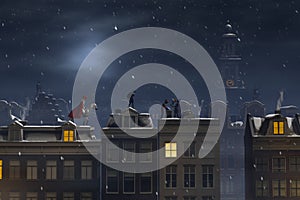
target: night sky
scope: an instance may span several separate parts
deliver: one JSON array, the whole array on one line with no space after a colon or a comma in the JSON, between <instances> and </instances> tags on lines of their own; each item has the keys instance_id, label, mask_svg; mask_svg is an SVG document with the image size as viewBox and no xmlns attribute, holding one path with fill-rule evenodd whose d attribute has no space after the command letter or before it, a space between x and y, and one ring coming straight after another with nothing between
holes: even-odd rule
<instances>
[{"instance_id":1,"label":"night sky","mask_svg":"<svg viewBox=\"0 0 300 200\"><path fill-rule=\"evenodd\" d=\"M22 103L26 97L34 97L36 83L40 80L43 90L68 100L71 99L73 83L80 64L92 49L108 37L123 31L138 27L153 26L173 29L181 32L191 37L200 43L214 59L218 60L221 37L224 32L226 23L230 22L241 39L242 70L246 74L245 78L246 86L250 91L255 88L260 90L262 102L266 104L269 112L273 110L280 90L284 90L285 96L284 105L292 104L300 106L299 68L300 60L300 1L276 0L182 0L178 1L172 0L155 1L125 0L101 1L87 0L83 1L79 0L65 1L58 0L20 1L2 0L0 9L0 99L16 100ZM165 62L165 53L150 51L143 51L128 55L112 64L112 68L105 76L104 84L99 91L99 99L109 96L108 88L122 72L134 65L150 62L164 62L178 67L192 81L197 85L197 78L192 75L188 68L181 68L175 58ZM148 97L141 92L137 95L140 102L144 101Z\"/></svg>"}]
</instances>

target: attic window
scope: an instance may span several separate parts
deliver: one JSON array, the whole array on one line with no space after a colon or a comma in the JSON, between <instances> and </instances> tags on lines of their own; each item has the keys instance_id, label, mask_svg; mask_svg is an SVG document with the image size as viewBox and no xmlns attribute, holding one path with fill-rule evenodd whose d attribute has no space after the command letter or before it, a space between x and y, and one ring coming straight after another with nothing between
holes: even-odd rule
<instances>
[{"instance_id":1,"label":"attic window","mask_svg":"<svg viewBox=\"0 0 300 200\"><path fill-rule=\"evenodd\" d=\"M273 122L273 131L274 135L279 135L277 134L282 135L284 134L284 122Z\"/></svg>"},{"instance_id":2,"label":"attic window","mask_svg":"<svg viewBox=\"0 0 300 200\"><path fill-rule=\"evenodd\" d=\"M63 135L63 141L66 142L73 142L74 140L74 130L64 130Z\"/></svg>"}]
</instances>

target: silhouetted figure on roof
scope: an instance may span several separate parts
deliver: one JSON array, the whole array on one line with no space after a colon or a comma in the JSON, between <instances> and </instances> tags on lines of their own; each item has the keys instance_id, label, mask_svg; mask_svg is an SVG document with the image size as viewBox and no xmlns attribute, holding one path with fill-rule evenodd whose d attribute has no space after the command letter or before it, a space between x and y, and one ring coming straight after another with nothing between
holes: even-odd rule
<instances>
[{"instance_id":1,"label":"silhouetted figure on roof","mask_svg":"<svg viewBox=\"0 0 300 200\"><path fill-rule=\"evenodd\" d=\"M174 98L172 100L172 105L171 105L173 109L173 117L176 118L180 118L181 116L181 110L180 105L178 99Z\"/></svg>"},{"instance_id":2,"label":"silhouetted figure on roof","mask_svg":"<svg viewBox=\"0 0 300 200\"><path fill-rule=\"evenodd\" d=\"M129 103L128 107L130 107L134 108L134 101L135 91L133 92L128 94L129 99Z\"/></svg>"},{"instance_id":3,"label":"silhouetted figure on roof","mask_svg":"<svg viewBox=\"0 0 300 200\"><path fill-rule=\"evenodd\" d=\"M172 111L168 105L169 101L168 99L165 99L162 105L162 110L161 117L165 116L164 115L164 110L166 113L167 118L173 117L172 116Z\"/></svg>"}]
</instances>

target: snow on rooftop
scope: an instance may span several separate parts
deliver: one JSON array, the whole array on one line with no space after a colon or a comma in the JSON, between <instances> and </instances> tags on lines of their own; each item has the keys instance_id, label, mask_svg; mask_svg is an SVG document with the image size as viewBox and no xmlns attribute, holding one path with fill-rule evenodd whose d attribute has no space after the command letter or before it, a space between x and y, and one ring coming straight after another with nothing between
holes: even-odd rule
<instances>
[{"instance_id":1,"label":"snow on rooftop","mask_svg":"<svg viewBox=\"0 0 300 200\"><path fill-rule=\"evenodd\" d=\"M262 118L258 117L253 117L254 126L257 131L261 128L262 122Z\"/></svg>"}]
</instances>

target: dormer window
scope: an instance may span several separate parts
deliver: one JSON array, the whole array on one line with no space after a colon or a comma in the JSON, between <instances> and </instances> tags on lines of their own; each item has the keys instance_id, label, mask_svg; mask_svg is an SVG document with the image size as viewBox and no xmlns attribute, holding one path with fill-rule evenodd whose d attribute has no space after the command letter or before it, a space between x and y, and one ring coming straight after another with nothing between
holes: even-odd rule
<instances>
[{"instance_id":1,"label":"dormer window","mask_svg":"<svg viewBox=\"0 0 300 200\"><path fill-rule=\"evenodd\" d=\"M277 134L282 135L284 134L284 122L280 122L276 121L274 122L273 123L273 134L275 135L279 135Z\"/></svg>"},{"instance_id":2,"label":"dormer window","mask_svg":"<svg viewBox=\"0 0 300 200\"><path fill-rule=\"evenodd\" d=\"M73 142L74 140L74 130L64 130L63 135L63 141L66 142Z\"/></svg>"}]
</instances>

